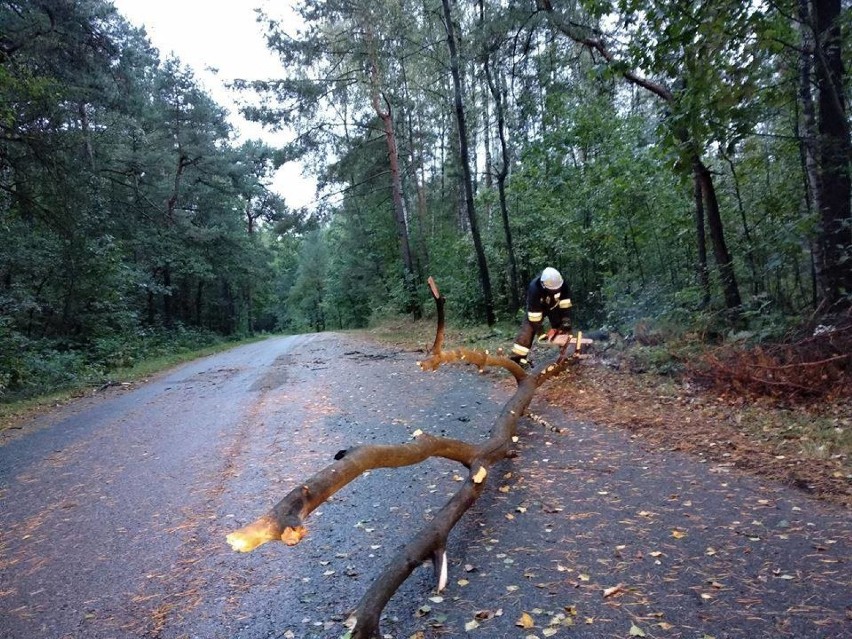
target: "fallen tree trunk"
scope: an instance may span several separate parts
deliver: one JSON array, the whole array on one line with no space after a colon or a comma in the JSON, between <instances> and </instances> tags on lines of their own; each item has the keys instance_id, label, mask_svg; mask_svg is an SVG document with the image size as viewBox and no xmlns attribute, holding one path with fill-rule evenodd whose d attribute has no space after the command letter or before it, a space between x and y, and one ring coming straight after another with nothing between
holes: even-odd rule
<instances>
[{"instance_id":1,"label":"fallen tree trunk","mask_svg":"<svg viewBox=\"0 0 852 639\"><path fill-rule=\"evenodd\" d=\"M247 552L269 541L279 540L289 545L296 545L306 533L304 523L308 515L336 492L368 470L413 465L432 457L440 457L461 463L468 469L468 476L459 489L436 515L432 521L411 539L385 567L364 595L347 623L351 639L373 639L379 636L379 622L381 614L391 597L418 566L429 559L434 563L438 592L445 587L447 580L446 544L450 531L481 494L493 465L506 457L516 436L517 423L531 402L537 388L560 373L575 360L576 350L574 344L567 344L555 361L542 365L529 373L508 358L483 351L463 348L443 352L444 326L444 300L430 277L429 283L437 308L437 330L430 357L419 363L422 369L432 372L443 364L462 361L473 364L482 371L488 366L505 368L517 380L517 389L505 405L491 429L489 438L478 445L459 440L422 434L412 442L395 445L365 445L338 452L335 461L288 494L267 513L252 523L229 534L227 540L234 550Z\"/></svg>"}]
</instances>

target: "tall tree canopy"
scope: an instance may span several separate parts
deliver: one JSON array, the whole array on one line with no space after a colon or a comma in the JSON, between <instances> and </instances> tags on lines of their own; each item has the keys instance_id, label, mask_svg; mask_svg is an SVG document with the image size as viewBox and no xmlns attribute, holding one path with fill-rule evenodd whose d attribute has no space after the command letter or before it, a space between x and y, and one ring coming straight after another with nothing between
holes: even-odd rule
<instances>
[{"instance_id":1,"label":"tall tree canopy","mask_svg":"<svg viewBox=\"0 0 852 639\"><path fill-rule=\"evenodd\" d=\"M516 310L523 282L549 263L564 269L584 303L579 312L597 320L629 321L657 306L676 316L725 308L731 321L748 322L757 308L795 316L812 308L840 310L850 304L849 119L846 109L849 10L836 1L683 3L679 1L611 0L410 3L404 0L384 3L314 3L300 10L303 27L282 24L266 16L270 47L281 55L293 74L253 85L269 98L253 115L268 122L294 126L301 132L293 152L311 156L340 195L333 217L357 207L359 219L393 220L403 265L382 265L376 274L391 292L405 290L400 279L413 272L422 277L424 264L447 284L450 300L463 300L466 314L490 320L490 271L498 273L493 304L499 317ZM375 154L379 136L394 143L384 158ZM343 241L343 235L329 235L328 242ZM345 157L346 175L336 167ZM376 188L387 194L373 199Z\"/></svg>"},{"instance_id":2,"label":"tall tree canopy","mask_svg":"<svg viewBox=\"0 0 852 639\"><path fill-rule=\"evenodd\" d=\"M558 267L573 286L578 321L629 327L641 318L773 332L805 314L842 312L852 304L852 220L850 216L849 43L852 9L840 0L682 2L638 0L324 1L300 4L298 25L259 13L269 48L283 60L286 76L233 82L246 98L244 115L295 135L285 149L235 141L223 109L213 102L179 59L161 60L142 32L128 25L105 0L76 2L0 2L0 357L0 389L23 389L41 370L65 370L77 360L101 362L131 335L195 329L232 335L263 329L311 330L360 326L398 314L416 318L424 307L418 283L435 275L461 321L516 321L522 288L546 265ZM297 158L319 179L319 200L311 212L290 210L270 186L276 167Z\"/></svg>"}]
</instances>

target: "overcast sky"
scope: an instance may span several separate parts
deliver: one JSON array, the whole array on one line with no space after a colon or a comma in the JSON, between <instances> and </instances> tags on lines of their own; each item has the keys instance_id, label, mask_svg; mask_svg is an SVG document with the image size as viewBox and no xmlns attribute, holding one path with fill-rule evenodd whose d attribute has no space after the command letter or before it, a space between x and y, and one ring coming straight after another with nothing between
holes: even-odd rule
<instances>
[{"instance_id":1,"label":"overcast sky","mask_svg":"<svg viewBox=\"0 0 852 639\"><path fill-rule=\"evenodd\" d=\"M257 124L248 122L240 117L225 83L236 78L261 79L280 76L282 67L266 47L261 26L256 21L255 8L262 7L285 19L295 19L288 6L295 0L225 0L219 3L208 0L112 0L117 9L130 23L145 28L152 44L159 49L162 60L173 53L185 64L192 67L199 81L216 101L232 112L231 122L244 138L261 138L272 144L281 143L285 138L266 132ZM314 182L301 176L301 166L289 163L278 172L273 185L292 207L310 206L314 199Z\"/></svg>"}]
</instances>

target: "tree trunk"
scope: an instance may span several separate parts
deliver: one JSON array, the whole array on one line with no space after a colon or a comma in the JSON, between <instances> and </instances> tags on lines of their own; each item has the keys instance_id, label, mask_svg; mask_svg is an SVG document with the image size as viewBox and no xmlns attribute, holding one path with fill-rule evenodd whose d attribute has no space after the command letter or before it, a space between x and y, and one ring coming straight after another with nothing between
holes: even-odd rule
<instances>
[{"instance_id":1,"label":"tree trunk","mask_svg":"<svg viewBox=\"0 0 852 639\"><path fill-rule=\"evenodd\" d=\"M201 280L199 280L197 285L195 299L195 307L196 325L200 327L202 326L203 290L204 286L204 282Z\"/></svg>"},{"instance_id":2,"label":"tree trunk","mask_svg":"<svg viewBox=\"0 0 852 639\"><path fill-rule=\"evenodd\" d=\"M815 73L818 90L818 133L820 228L818 241L820 248L817 264L817 275L821 304L826 310L844 308L852 305L852 212L849 199L852 194L849 164L852 147L846 111L844 82L845 72L841 55L841 0L813 0L815 34Z\"/></svg>"},{"instance_id":3,"label":"tree trunk","mask_svg":"<svg viewBox=\"0 0 852 639\"><path fill-rule=\"evenodd\" d=\"M734 310L741 306L741 301L733 265L733 261L727 246L724 236L723 226L714 185L710 171L696 154L693 158L693 168L701 188L714 256L718 268L726 306L730 310Z\"/></svg>"},{"instance_id":4,"label":"tree trunk","mask_svg":"<svg viewBox=\"0 0 852 639\"><path fill-rule=\"evenodd\" d=\"M729 166L734 189L734 194L737 202L737 206L742 224L743 236L746 242L746 260L748 264L752 279L752 294L757 295L764 289L763 281L758 270L757 259L755 253L755 244L753 240L741 194L739 177L733 159L726 154L722 153L723 158Z\"/></svg>"},{"instance_id":5,"label":"tree trunk","mask_svg":"<svg viewBox=\"0 0 852 639\"><path fill-rule=\"evenodd\" d=\"M408 139L410 170L411 178L414 182L415 196L414 208L416 212L415 255L416 272L418 280L429 271L429 254L425 236L427 223L425 185L421 180L424 174L423 163L423 149L415 134L414 114L413 109L407 109L405 119ZM409 91L405 66L403 63L402 68L405 96L406 102L413 103Z\"/></svg>"},{"instance_id":6,"label":"tree trunk","mask_svg":"<svg viewBox=\"0 0 852 639\"><path fill-rule=\"evenodd\" d=\"M165 264L162 270L163 284L164 291L163 294L163 325L170 328L173 324L173 311L171 285L171 275L170 264Z\"/></svg>"},{"instance_id":7,"label":"tree trunk","mask_svg":"<svg viewBox=\"0 0 852 639\"><path fill-rule=\"evenodd\" d=\"M78 108L80 117L81 131L83 138L86 157L90 169L95 170L95 161L93 147L91 141L91 134L87 108L86 103L79 103Z\"/></svg>"},{"instance_id":8,"label":"tree trunk","mask_svg":"<svg viewBox=\"0 0 852 639\"><path fill-rule=\"evenodd\" d=\"M494 102L501 156L501 163L496 175L501 216L506 245L510 285L510 311L513 316L521 306L520 297L520 283L518 278L516 261L508 211L505 185L509 170L510 161L505 129L505 113L503 107L503 96L491 72L489 54L486 50L483 57L483 65L488 86Z\"/></svg>"},{"instance_id":9,"label":"tree trunk","mask_svg":"<svg viewBox=\"0 0 852 639\"><path fill-rule=\"evenodd\" d=\"M476 254L477 262L485 309L485 317L489 326L493 325L495 321L492 292L487 262L481 238L474 205L469 149L459 65L459 58L456 44L455 29L452 19L449 0L442 0L443 10L447 35L454 92L454 100L458 131L460 158L467 215Z\"/></svg>"},{"instance_id":10,"label":"tree trunk","mask_svg":"<svg viewBox=\"0 0 852 639\"><path fill-rule=\"evenodd\" d=\"M801 107L801 114L796 123L796 135L799 142L799 149L804 179L805 194L804 203L808 217L815 211L821 211L818 167L816 141L817 137L817 127L812 88L814 39L811 21L810 0L799 0L798 7L799 12L797 25L800 31L801 41L801 51L799 57L799 100ZM811 302L815 309L819 305L817 274L817 265L822 262L820 242L809 241L811 281Z\"/></svg>"},{"instance_id":11,"label":"tree trunk","mask_svg":"<svg viewBox=\"0 0 852 639\"><path fill-rule=\"evenodd\" d=\"M695 212L696 243L698 256L697 273L697 277L699 285L702 291L702 300L699 308L705 308L709 305L711 296L707 256L705 226L705 218L701 184L698 174L694 173L693 177L694 189Z\"/></svg>"},{"instance_id":12,"label":"tree trunk","mask_svg":"<svg viewBox=\"0 0 852 639\"><path fill-rule=\"evenodd\" d=\"M404 288L407 292L406 311L418 319L422 313L417 299L415 274L404 207L398 149L391 106L386 96L382 93L378 67L371 32L367 27L367 44L370 57L370 76L372 105L376 114L382 122L389 160L394 221L404 272ZM385 108L380 104L383 100L385 104Z\"/></svg>"}]
</instances>

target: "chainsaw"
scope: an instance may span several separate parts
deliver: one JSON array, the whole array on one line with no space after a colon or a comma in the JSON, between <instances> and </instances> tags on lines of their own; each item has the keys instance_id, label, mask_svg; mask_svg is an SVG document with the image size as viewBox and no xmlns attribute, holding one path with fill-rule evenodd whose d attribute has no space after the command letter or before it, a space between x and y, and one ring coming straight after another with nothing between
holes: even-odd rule
<instances>
[{"instance_id":1,"label":"chainsaw","mask_svg":"<svg viewBox=\"0 0 852 639\"><path fill-rule=\"evenodd\" d=\"M585 356L581 352L584 345L592 344L593 340L588 338L584 338L581 331L577 332L576 336L568 332L561 331L557 329L551 329L546 333L542 334L539 338L539 341L560 348L560 353L557 361L561 362L569 356L580 359ZM573 346L573 352L569 352L571 346Z\"/></svg>"}]
</instances>

